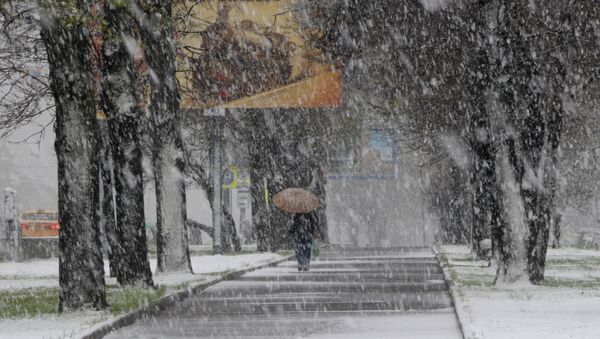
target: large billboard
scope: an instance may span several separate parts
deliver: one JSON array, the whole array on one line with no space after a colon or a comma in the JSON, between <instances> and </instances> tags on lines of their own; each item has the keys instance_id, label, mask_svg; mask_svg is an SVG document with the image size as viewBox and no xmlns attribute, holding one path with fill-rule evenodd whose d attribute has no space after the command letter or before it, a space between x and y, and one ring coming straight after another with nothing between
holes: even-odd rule
<instances>
[{"instance_id":1,"label":"large billboard","mask_svg":"<svg viewBox=\"0 0 600 339\"><path fill-rule=\"evenodd\" d=\"M301 108L338 107L341 103L341 71L323 57L323 53L309 44L307 39L315 32L301 20L300 0L192 1L179 2L174 11L180 19L178 25L179 62L178 77L182 97L181 106L185 109L201 109L214 107L231 108Z\"/></svg>"}]
</instances>

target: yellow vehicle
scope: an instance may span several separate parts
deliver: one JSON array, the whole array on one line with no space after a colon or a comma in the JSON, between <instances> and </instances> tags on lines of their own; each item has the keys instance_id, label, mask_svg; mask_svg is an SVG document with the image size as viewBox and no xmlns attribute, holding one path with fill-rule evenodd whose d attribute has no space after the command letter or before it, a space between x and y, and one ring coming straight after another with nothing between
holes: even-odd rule
<instances>
[{"instance_id":1,"label":"yellow vehicle","mask_svg":"<svg viewBox=\"0 0 600 339\"><path fill-rule=\"evenodd\" d=\"M23 239L24 238L53 237L58 237L60 228L58 217L58 212L47 210L35 210L31 211L26 211L21 214L20 219L20 225Z\"/></svg>"}]
</instances>

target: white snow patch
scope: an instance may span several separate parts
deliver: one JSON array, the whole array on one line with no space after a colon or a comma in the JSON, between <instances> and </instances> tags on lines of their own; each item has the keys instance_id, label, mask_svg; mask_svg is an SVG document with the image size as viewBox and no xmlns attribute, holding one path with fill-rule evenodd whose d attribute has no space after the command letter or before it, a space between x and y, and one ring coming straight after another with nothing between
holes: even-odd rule
<instances>
[{"instance_id":1,"label":"white snow patch","mask_svg":"<svg viewBox=\"0 0 600 339\"><path fill-rule=\"evenodd\" d=\"M469 338L501 339L522 338L538 338L551 339L578 338L600 338L600 293L596 291L583 292L566 289L540 288L540 290L533 291L529 290L520 293L512 292L494 292L487 295L476 296L467 294L466 301L470 310L471 333L466 336Z\"/></svg>"},{"instance_id":2,"label":"white snow patch","mask_svg":"<svg viewBox=\"0 0 600 339\"><path fill-rule=\"evenodd\" d=\"M444 269L457 272L458 281L455 281L457 309L465 330L465 339L491 339L536 338L552 339L567 338L600 338L600 288L586 286L586 283L595 283L600 276L600 266L597 262L600 257L600 251L587 250L568 248L548 250L546 278L569 282L562 287L536 286L529 284L504 284L500 286L488 286L495 276L493 268L485 267L454 265L459 260L462 264L469 253L467 246L442 246L443 252L448 256L451 266ZM581 260L581 262L561 262L560 259ZM471 282L477 279L481 280L481 286L477 286ZM470 281L468 285L461 284L461 279Z\"/></svg>"},{"instance_id":3,"label":"white snow patch","mask_svg":"<svg viewBox=\"0 0 600 339\"><path fill-rule=\"evenodd\" d=\"M440 10L445 8L449 5L449 1L447 0L419 0L419 1L425 9L425 10L433 12L434 11Z\"/></svg>"},{"instance_id":4,"label":"white snow patch","mask_svg":"<svg viewBox=\"0 0 600 339\"><path fill-rule=\"evenodd\" d=\"M283 259L284 257L274 253L259 253L255 254L251 254L232 256L225 256L221 255L211 256L200 256L191 258L193 269L195 273L201 273L205 274L223 272L238 269L253 267L257 266L278 260Z\"/></svg>"},{"instance_id":5,"label":"white snow patch","mask_svg":"<svg viewBox=\"0 0 600 339\"><path fill-rule=\"evenodd\" d=\"M0 279L5 276L14 277L30 278L39 277L58 277L58 259L48 259L46 260L40 260L26 261L21 263L7 262L0 262Z\"/></svg>"},{"instance_id":6,"label":"white snow patch","mask_svg":"<svg viewBox=\"0 0 600 339\"><path fill-rule=\"evenodd\" d=\"M263 264L275 261L284 258L276 253L257 253L255 254L234 255L226 256L222 255L210 256L195 256L191 257L192 265L195 274L183 273L163 273L159 274L154 277L159 285L162 280L166 285L173 284L179 284L186 281L199 279L200 274L215 274L233 270L259 266ZM39 287L54 287L58 286L58 259L41 260L27 261L22 263L4 262L0 262L0 289ZM153 273L156 273L156 267L157 263L155 258L150 258L150 263ZM109 263L105 260L105 272L109 272Z\"/></svg>"},{"instance_id":7,"label":"white snow patch","mask_svg":"<svg viewBox=\"0 0 600 339\"><path fill-rule=\"evenodd\" d=\"M445 147L447 152L454 161L456 165L460 168L464 170L468 169L470 166L471 160L468 154L467 148L465 144L456 136L450 135L442 135L440 138L443 146Z\"/></svg>"},{"instance_id":8,"label":"white snow patch","mask_svg":"<svg viewBox=\"0 0 600 339\"><path fill-rule=\"evenodd\" d=\"M308 334L301 338L322 339L362 339L366 338L391 339L395 339L399 338L406 339L457 339L461 338L460 332L457 326L454 314L450 311L436 311L425 313L402 313L389 315L357 317L349 317L342 320L342 326L327 329L331 333L323 334Z\"/></svg>"},{"instance_id":9,"label":"white snow patch","mask_svg":"<svg viewBox=\"0 0 600 339\"><path fill-rule=\"evenodd\" d=\"M0 319L0 339L25 339L42 338L46 339L63 338L70 338L94 324L107 318L103 312L88 312L68 313L60 315L52 315L21 319Z\"/></svg>"}]
</instances>

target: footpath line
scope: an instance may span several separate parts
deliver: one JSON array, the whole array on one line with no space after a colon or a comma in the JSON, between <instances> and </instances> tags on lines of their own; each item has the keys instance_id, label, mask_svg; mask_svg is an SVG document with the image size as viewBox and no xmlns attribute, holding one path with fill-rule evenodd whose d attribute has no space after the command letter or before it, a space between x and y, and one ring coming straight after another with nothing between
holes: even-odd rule
<instances>
[{"instance_id":1,"label":"footpath line","mask_svg":"<svg viewBox=\"0 0 600 339\"><path fill-rule=\"evenodd\" d=\"M168 294L149 304L124 314L112 318L94 325L89 329L77 335L75 338L80 339L98 339L102 338L111 332L132 324L137 320L147 317L201 292L209 287L224 281L232 280L236 280L246 273L265 268L275 266L283 262L290 260L294 256L292 255L272 262L252 267L231 271L216 279L206 282L193 284L184 289Z\"/></svg>"},{"instance_id":2,"label":"footpath line","mask_svg":"<svg viewBox=\"0 0 600 339\"><path fill-rule=\"evenodd\" d=\"M464 308L462 303L459 299L459 292L453 280L449 271L450 267L449 267L447 258L439 249L435 244L432 248L436 258L443 272L445 282L448 288L457 322L463 339L469 339L465 334L465 327L468 323L464 312Z\"/></svg>"}]
</instances>

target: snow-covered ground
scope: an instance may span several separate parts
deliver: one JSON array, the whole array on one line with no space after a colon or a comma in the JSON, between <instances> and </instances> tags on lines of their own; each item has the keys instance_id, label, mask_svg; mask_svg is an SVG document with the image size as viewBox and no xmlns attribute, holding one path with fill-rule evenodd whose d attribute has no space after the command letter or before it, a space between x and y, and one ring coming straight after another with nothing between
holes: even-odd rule
<instances>
[{"instance_id":1,"label":"snow-covered ground","mask_svg":"<svg viewBox=\"0 0 600 339\"><path fill-rule=\"evenodd\" d=\"M95 312L87 311L58 315L54 314L15 319L0 319L0 339L61 338L69 338L112 316L109 312ZM173 290L185 283L199 283L217 279L222 274L229 271L250 268L273 262L282 259L280 255L272 253L262 253L227 256L195 256L191 258L194 274L154 274L155 285L167 287L167 290ZM12 291L29 288L50 287L58 287L58 262L55 258L48 260L38 260L21 263L0 262L0 292ZM156 268L156 259L149 259L154 273ZM106 282L110 285L116 285L114 278L108 278ZM108 262L105 269L108 272Z\"/></svg>"},{"instance_id":2,"label":"snow-covered ground","mask_svg":"<svg viewBox=\"0 0 600 339\"><path fill-rule=\"evenodd\" d=\"M187 282L205 279L207 275L217 274L223 272L255 266L283 258L280 255L272 253L258 253L252 254L225 256L221 255L211 256L195 256L191 257L192 266L194 274L179 274L175 273L161 274L154 274L155 285L175 285ZM34 260L21 263L5 262L0 262L0 290L15 288L46 287L58 287L58 259L49 259L47 260ZM150 262L153 272L156 273L156 259L150 258ZM107 278L107 283L116 285L116 280L113 278ZM105 260L105 273L109 270L108 262Z\"/></svg>"},{"instance_id":3,"label":"snow-covered ground","mask_svg":"<svg viewBox=\"0 0 600 339\"><path fill-rule=\"evenodd\" d=\"M561 339L570 338L584 339L589 338L600 338L600 251L584 250L568 248L555 250L549 249L546 274L546 282L540 286L525 284L503 287L493 286L494 267L487 267L487 262L470 260L469 250L463 246L443 246L442 250L449 259L449 266L444 268L454 280L456 291L457 310L461 316L467 339L500 339L523 338Z\"/></svg>"}]
</instances>

